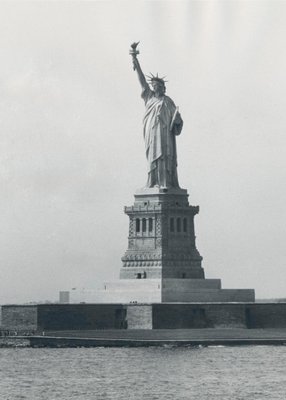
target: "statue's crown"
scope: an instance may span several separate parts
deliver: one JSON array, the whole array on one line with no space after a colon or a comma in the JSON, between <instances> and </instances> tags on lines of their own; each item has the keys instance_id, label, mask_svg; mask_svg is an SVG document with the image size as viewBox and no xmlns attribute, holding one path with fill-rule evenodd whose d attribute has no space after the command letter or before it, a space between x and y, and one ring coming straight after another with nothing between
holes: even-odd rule
<instances>
[{"instance_id":1,"label":"statue's crown","mask_svg":"<svg viewBox=\"0 0 286 400\"><path fill-rule=\"evenodd\" d=\"M152 75L146 75L148 80L148 82L152 84L155 80L156 81L160 83L164 84L169 81L164 80L165 76L163 77L159 77L158 74L158 72L156 76L151 73L150 74Z\"/></svg>"}]
</instances>

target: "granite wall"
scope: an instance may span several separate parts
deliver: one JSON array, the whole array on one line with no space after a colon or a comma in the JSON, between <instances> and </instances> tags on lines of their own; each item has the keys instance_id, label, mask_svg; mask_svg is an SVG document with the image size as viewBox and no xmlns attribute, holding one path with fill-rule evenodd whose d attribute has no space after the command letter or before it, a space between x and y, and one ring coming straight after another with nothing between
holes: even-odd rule
<instances>
[{"instance_id":1,"label":"granite wall","mask_svg":"<svg viewBox=\"0 0 286 400\"><path fill-rule=\"evenodd\" d=\"M149 305L130 305L126 306L127 313L126 317L127 325L127 329L152 329L152 306L151 304Z\"/></svg>"},{"instance_id":2,"label":"granite wall","mask_svg":"<svg viewBox=\"0 0 286 400\"><path fill-rule=\"evenodd\" d=\"M1 306L2 314L1 329L13 332L13 331L22 332L32 332L37 330L37 320L38 308L36 305L30 306L32 305L11 305L7 306Z\"/></svg>"},{"instance_id":3,"label":"granite wall","mask_svg":"<svg viewBox=\"0 0 286 400\"><path fill-rule=\"evenodd\" d=\"M245 308L244 304L225 304L221 303L213 304L191 304L184 303L180 304L161 304L153 305L153 329L182 329L205 328L228 327L232 328L237 327L246 327Z\"/></svg>"},{"instance_id":4,"label":"granite wall","mask_svg":"<svg viewBox=\"0 0 286 400\"><path fill-rule=\"evenodd\" d=\"M153 329L182 329L203 328L208 326L207 319L204 308L199 305L189 304L153 304Z\"/></svg>"},{"instance_id":5,"label":"granite wall","mask_svg":"<svg viewBox=\"0 0 286 400\"><path fill-rule=\"evenodd\" d=\"M248 328L286 328L286 303L256 303L254 304L250 304L246 306L246 322Z\"/></svg>"},{"instance_id":6,"label":"granite wall","mask_svg":"<svg viewBox=\"0 0 286 400\"><path fill-rule=\"evenodd\" d=\"M207 328L234 328L238 327L253 328L286 328L286 303L161 303L156 304L61 304L39 305L8 305L2 306L2 325L0 329L21 332L25 331L74 330L121 329L184 329Z\"/></svg>"},{"instance_id":7,"label":"granite wall","mask_svg":"<svg viewBox=\"0 0 286 400\"><path fill-rule=\"evenodd\" d=\"M125 328L126 309L122 305L98 304L55 304L51 305L38 305L38 326L39 330L73 330L82 329L86 330L105 329L118 329Z\"/></svg>"}]
</instances>

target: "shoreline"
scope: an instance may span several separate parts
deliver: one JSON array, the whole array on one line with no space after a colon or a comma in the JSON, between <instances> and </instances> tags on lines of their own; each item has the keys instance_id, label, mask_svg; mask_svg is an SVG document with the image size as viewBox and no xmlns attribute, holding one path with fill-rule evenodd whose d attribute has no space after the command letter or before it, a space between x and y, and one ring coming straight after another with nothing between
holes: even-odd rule
<instances>
[{"instance_id":1,"label":"shoreline","mask_svg":"<svg viewBox=\"0 0 286 400\"><path fill-rule=\"evenodd\" d=\"M264 329L254 330L237 328L239 329L203 329L181 330L140 330L128 331L129 330L84 331L45 332L45 335L13 336L0 337L0 348L28 347L35 348L58 348L91 347L151 347L158 346L169 347L228 346L245 346L264 345L286 346L286 329Z\"/></svg>"}]
</instances>

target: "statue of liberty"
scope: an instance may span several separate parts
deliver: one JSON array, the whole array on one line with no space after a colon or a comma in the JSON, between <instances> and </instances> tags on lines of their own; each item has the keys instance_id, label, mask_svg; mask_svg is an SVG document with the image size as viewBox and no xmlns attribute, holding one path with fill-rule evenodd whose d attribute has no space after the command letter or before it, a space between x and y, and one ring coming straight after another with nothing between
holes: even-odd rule
<instances>
[{"instance_id":1,"label":"statue of liberty","mask_svg":"<svg viewBox=\"0 0 286 400\"><path fill-rule=\"evenodd\" d=\"M130 53L132 56L134 70L136 70L142 89L142 97L146 106L143 122L143 130L146 154L148 165L148 178L146 187L175 188L179 188L177 168L176 135L180 135L183 125L183 121L177 108L171 98L165 95L166 88L164 79L153 75L149 77L150 88L143 73L137 57L139 52L136 48L139 43L132 43Z\"/></svg>"}]
</instances>

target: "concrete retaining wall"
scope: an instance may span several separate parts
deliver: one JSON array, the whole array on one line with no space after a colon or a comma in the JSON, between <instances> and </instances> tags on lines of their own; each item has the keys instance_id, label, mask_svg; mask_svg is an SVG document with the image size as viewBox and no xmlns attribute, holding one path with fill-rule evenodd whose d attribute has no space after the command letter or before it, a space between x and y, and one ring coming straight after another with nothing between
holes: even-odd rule
<instances>
[{"instance_id":1,"label":"concrete retaining wall","mask_svg":"<svg viewBox=\"0 0 286 400\"><path fill-rule=\"evenodd\" d=\"M212 304L204 305L203 308L205 312L207 320L207 326L211 328L223 328L221 327L230 328L246 328L246 322L245 305L237 303L238 304L226 304L221 303L219 304Z\"/></svg>"},{"instance_id":2,"label":"concrete retaining wall","mask_svg":"<svg viewBox=\"0 0 286 400\"><path fill-rule=\"evenodd\" d=\"M126 321L127 319L127 328L130 329L152 329L152 305L129 305L131 306L126 306L127 312Z\"/></svg>"},{"instance_id":3,"label":"concrete retaining wall","mask_svg":"<svg viewBox=\"0 0 286 400\"><path fill-rule=\"evenodd\" d=\"M246 313L247 327L252 328L286 328L286 303L258 303L251 305L247 305L246 309Z\"/></svg>"},{"instance_id":4,"label":"concrete retaining wall","mask_svg":"<svg viewBox=\"0 0 286 400\"><path fill-rule=\"evenodd\" d=\"M2 314L1 329L11 331L23 332L36 331L38 326L37 321L37 313L38 309L36 305L35 306L25 305L11 305L7 306L1 306Z\"/></svg>"},{"instance_id":5,"label":"concrete retaining wall","mask_svg":"<svg viewBox=\"0 0 286 400\"><path fill-rule=\"evenodd\" d=\"M238 327L246 327L245 308L244 304L202 304L163 304L153 305L153 329L183 329L204 328L227 327L231 328Z\"/></svg>"},{"instance_id":6,"label":"concrete retaining wall","mask_svg":"<svg viewBox=\"0 0 286 400\"><path fill-rule=\"evenodd\" d=\"M200 305L188 304L157 304L153 306L153 329L182 329L203 328L207 327L207 321L204 308Z\"/></svg>"},{"instance_id":7,"label":"concrete retaining wall","mask_svg":"<svg viewBox=\"0 0 286 400\"><path fill-rule=\"evenodd\" d=\"M72 330L81 329L85 330L100 329L121 329L125 327L126 310L122 305L96 304L79 304L71 305L73 304L61 305L56 304L52 305L38 305L38 330Z\"/></svg>"},{"instance_id":8,"label":"concrete retaining wall","mask_svg":"<svg viewBox=\"0 0 286 400\"><path fill-rule=\"evenodd\" d=\"M147 304L57 304L29 306L25 305L8 305L2 306L2 325L0 329L14 331L39 331L117 329L179 329L214 328L286 328L286 303L204 303L169 303Z\"/></svg>"}]
</instances>

